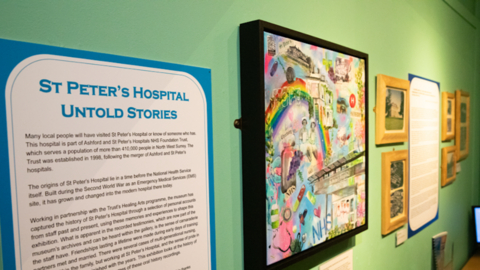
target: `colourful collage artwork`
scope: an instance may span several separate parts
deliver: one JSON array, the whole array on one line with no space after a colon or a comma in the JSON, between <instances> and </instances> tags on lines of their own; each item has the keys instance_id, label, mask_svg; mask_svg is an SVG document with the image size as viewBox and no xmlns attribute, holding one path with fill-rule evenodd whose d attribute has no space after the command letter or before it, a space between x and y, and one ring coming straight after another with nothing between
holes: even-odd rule
<instances>
[{"instance_id":1,"label":"colourful collage artwork","mask_svg":"<svg viewBox=\"0 0 480 270\"><path fill-rule=\"evenodd\" d=\"M266 182L267 264L271 265L365 224L365 169L366 165L365 152L365 60L354 57L273 34L264 32L265 128Z\"/></svg>"}]
</instances>

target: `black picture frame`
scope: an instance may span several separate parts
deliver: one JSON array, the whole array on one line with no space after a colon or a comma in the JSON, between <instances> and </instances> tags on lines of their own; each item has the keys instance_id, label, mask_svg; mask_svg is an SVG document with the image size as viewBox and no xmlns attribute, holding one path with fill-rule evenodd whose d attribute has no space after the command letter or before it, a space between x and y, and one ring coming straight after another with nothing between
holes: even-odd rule
<instances>
[{"instance_id":1,"label":"black picture frame","mask_svg":"<svg viewBox=\"0 0 480 270\"><path fill-rule=\"evenodd\" d=\"M368 229L368 125L368 54L363 53L340 45L260 20L240 24L240 55L241 77L241 121L236 121L235 125L242 130L243 215L243 222L244 270L265 269L269 270L282 269L290 265L315 254L327 248ZM265 224L265 197L266 191L264 182L265 176L265 118L264 91L265 87L264 78L264 31L300 41L363 59L365 63L365 155L367 162L365 169L365 224L334 238L271 265L267 267L267 234Z\"/></svg>"}]
</instances>

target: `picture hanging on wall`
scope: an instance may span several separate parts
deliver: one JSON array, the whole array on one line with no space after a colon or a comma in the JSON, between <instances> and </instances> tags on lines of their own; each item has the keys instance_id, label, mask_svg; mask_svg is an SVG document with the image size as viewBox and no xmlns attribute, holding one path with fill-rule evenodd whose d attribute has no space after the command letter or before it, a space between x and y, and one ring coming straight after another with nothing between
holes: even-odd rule
<instances>
[{"instance_id":1,"label":"picture hanging on wall","mask_svg":"<svg viewBox=\"0 0 480 270\"><path fill-rule=\"evenodd\" d=\"M375 141L377 145L384 144L404 142L408 141L409 101L409 81L379 74L377 76L377 94L375 111L376 113L376 126Z\"/></svg>"},{"instance_id":2,"label":"picture hanging on wall","mask_svg":"<svg viewBox=\"0 0 480 270\"><path fill-rule=\"evenodd\" d=\"M442 148L441 179L441 183L442 187L443 187L455 181L456 177L456 146L449 146L451 147L446 147Z\"/></svg>"},{"instance_id":3,"label":"picture hanging on wall","mask_svg":"<svg viewBox=\"0 0 480 270\"><path fill-rule=\"evenodd\" d=\"M441 135L442 141L448 141L455 138L455 133L455 94L446 92L442 92L442 126Z\"/></svg>"},{"instance_id":4,"label":"picture hanging on wall","mask_svg":"<svg viewBox=\"0 0 480 270\"><path fill-rule=\"evenodd\" d=\"M407 223L408 215L407 216L408 206L408 150L382 152L382 228L381 226L382 235L386 235Z\"/></svg>"},{"instance_id":5,"label":"picture hanging on wall","mask_svg":"<svg viewBox=\"0 0 480 270\"><path fill-rule=\"evenodd\" d=\"M342 46L262 21L256 21L240 25L242 134L243 195L244 223L244 269L281 269L290 264L367 229L368 223L367 207L368 115L367 111L368 89L368 55Z\"/></svg>"},{"instance_id":6,"label":"picture hanging on wall","mask_svg":"<svg viewBox=\"0 0 480 270\"><path fill-rule=\"evenodd\" d=\"M455 136L456 156L458 162L467 158L469 153L469 142L470 120L470 97L469 93L461 90L456 90L455 95L456 110L455 117Z\"/></svg>"}]
</instances>

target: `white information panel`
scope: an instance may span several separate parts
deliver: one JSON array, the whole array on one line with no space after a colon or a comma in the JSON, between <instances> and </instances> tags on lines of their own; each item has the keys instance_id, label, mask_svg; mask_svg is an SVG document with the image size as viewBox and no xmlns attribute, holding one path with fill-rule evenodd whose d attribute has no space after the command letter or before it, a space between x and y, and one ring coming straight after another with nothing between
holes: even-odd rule
<instances>
[{"instance_id":1,"label":"white information panel","mask_svg":"<svg viewBox=\"0 0 480 270\"><path fill-rule=\"evenodd\" d=\"M414 235L432 222L438 218L439 168L439 105L440 89L438 83L415 76L410 75L410 104L409 137L409 181L410 185L409 192L409 237Z\"/></svg>"},{"instance_id":2,"label":"white information panel","mask_svg":"<svg viewBox=\"0 0 480 270\"><path fill-rule=\"evenodd\" d=\"M212 269L209 194L209 175L207 101L202 87L194 77L185 72L69 57L45 54L32 56L19 63L9 75L5 91L8 134L10 180L16 269L32 270L121 269Z\"/></svg>"},{"instance_id":3,"label":"white information panel","mask_svg":"<svg viewBox=\"0 0 480 270\"><path fill-rule=\"evenodd\" d=\"M320 265L318 269L321 270L353 270L353 249L350 249L340 254L321 265Z\"/></svg>"}]
</instances>

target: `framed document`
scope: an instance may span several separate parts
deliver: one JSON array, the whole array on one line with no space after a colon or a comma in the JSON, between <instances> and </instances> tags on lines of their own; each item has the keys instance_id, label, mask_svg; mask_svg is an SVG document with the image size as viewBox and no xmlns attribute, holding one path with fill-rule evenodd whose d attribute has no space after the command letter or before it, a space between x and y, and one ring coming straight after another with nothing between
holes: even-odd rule
<instances>
[{"instance_id":1,"label":"framed document","mask_svg":"<svg viewBox=\"0 0 480 270\"><path fill-rule=\"evenodd\" d=\"M386 235L407 223L408 217L408 154L408 150L401 150L403 151L382 152L382 230L382 235Z\"/></svg>"},{"instance_id":2,"label":"framed document","mask_svg":"<svg viewBox=\"0 0 480 270\"><path fill-rule=\"evenodd\" d=\"M441 133L442 141L448 141L455 138L455 133L455 94L446 92L442 92L442 129Z\"/></svg>"},{"instance_id":3,"label":"framed document","mask_svg":"<svg viewBox=\"0 0 480 270\"><path fill-rule=\"evenodd\" d=\"M451 147L446 147L442 148L441 179L441 183L442 187L443 187L455 181L456 177L456 147L454 146L449 146Z\"/></svg>"},{"instance_id":4,"label":"framed document","mask_svg":"<svg viewBox=\"0 0 480 270\"><path fill-rule=\"evenodd\" d=\"M377 77L377 98L375 110L376 114L376 128L375 141L377 145L382 144L404 142L408 141L409 101L409 81L380 74Z\"/></svg>"},{"instance_id":5,"label":"framed document","mask_svg":"<svg viewBox=\"0 0 480 270\"><path fill-rule=\"evenodd\" d=\"M456 119L455 124L455 136L456 156L458 162L467 158L469 153L469 142L470 120L470 97L469 93L461 90L456 90L455 95L455 101L456 111L455 115Z\"/></svg>"}]
</instances>

